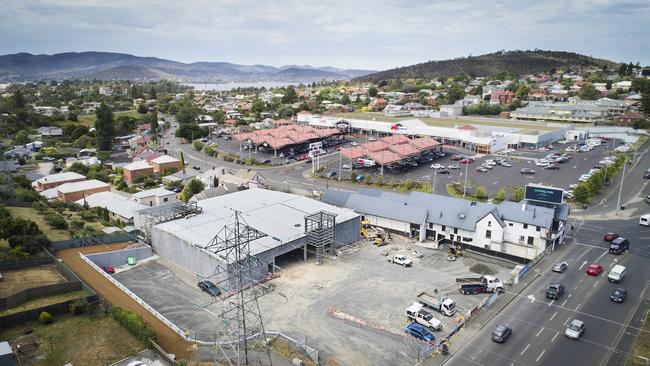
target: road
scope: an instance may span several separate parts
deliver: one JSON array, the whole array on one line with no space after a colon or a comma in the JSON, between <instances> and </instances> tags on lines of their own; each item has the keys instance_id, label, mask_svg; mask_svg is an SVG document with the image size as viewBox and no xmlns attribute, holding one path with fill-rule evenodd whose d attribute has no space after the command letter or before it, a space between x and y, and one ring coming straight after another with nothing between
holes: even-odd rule
<instances>
[{"instance_id":1,"label":"road","mask_svg":"<svg viewBox=\"0 0 650 366\"><path fill-rule=\"evenodd\" d=\"M650 304L650 230L640 226L632 219L588 222L576 227L576 243L560 249L561 253L557 262L566 261L570 267L562 274L552 272L549 268L538 269L537 278L502 311L493 318L476 336L448 361L446 365L623 365L633 344L646 312ZM607 252L608 244L602 240L602 233L609 230L620 233L632 242L631 250L618 257ZM575 318L582 320L587 324L585 334L579 341L572 340L564 336L565 325ZM491 342L490 335L496 324L508 324L513 330L513 336L504 344ZM620 285L607 282L606 271L618 263L627 267L627 275ZM545 291L548 285L555 282L563 284L566 290L561 299L552 301L545 298ZM628 290L628 299L620 305L609 300L609 296L616 287L622 287ZM592 263L598 263L606 269L599 277L586 276L585 267Z\"/></svg>"}]
</instances>

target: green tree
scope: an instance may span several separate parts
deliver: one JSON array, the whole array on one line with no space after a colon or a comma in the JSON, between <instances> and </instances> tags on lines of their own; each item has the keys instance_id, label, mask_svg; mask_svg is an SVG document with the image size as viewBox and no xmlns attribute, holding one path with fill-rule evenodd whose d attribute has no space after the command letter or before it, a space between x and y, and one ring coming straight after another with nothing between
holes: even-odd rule
<instances>
[{"instance_id":1,"label":"green tree","mask_svg":"<svg viewBox=\"0 0 650 366\"><path fill-rule=\"evenodd\" d=\"M588 185L584 183L580 183L574 190L573 194L575 199L579 202L585 204L590 202L592 194Z\"/></svg>"},{"instance_id":2,"label":"green tree","mask_svg":"<svg viewBox=\"0 0 650 366\"><path fill-rule=\"evenodd\" d=\"M17 144L22 145L26 144L30 142L29 137L29 132L26 130L20 130L15 136L13 141Z\"/></svg>"},{"instance_id":3,"label":"green tree","mask_svg":"<svg viewBox=\"0 0 650 366\"><path fill-rule=\"evenodd\" d=\"M589 84L582 86L581 90L579 91L578 95L581 99L590 100L595 100L601 97L601 92L596 89L593 85Z\"/></svg>"},{"instance_id":4,"label":"green tree","mask_svg":"<svg viewBox=\"0 0 650 366\"><path fill-rule=\"evenodd\" d=\"M371 86L368 90L368 96L371 97L376 97L378 93L378 89L374 86Z\"/></svg>"},{"instance_id":5,"label":"green tree","mask_svg":"<svg viewBox=\"0 0 650 366\"><path fill-rule=\"evenodd\" d=\"M205 188L203 183L199 180L195 179L191 179L185 186L180 194L180 197L181 201L186 202L194 195L201 192L204 188Z\"/></svg>"},{"instance_id":6,"label":"green tree","mask_svg":"<svg viewBox=\"0 0 650 366\"><path fill-rule=\"evenodd\" d=\"M23 109L25 106L25 99L23 94L19 88L13 95L13 104L14 108L19 109Z\"/></svg>"},{"instance_id":7,"label":"green tree","mask_svg":"<svg viewBox=\"0 0 650 366\"><path fill-rule=\"evenodd\" d=\"M527 100L530 93L530 90L528 86L521 84L520 84L516 89L515 93L517 98L523 100Z\"/></svg>"},{"instance_id":8,"label":"green tree","mask_svg":"<svg viewBox=\"0 0 650 366\"><path fill-rule=\"evenodd\" d=\"M184 155L182 151L180 153L180 162L181 168L183 172L184 175L185 173L185 164Z\"/></svg>"},{"instance_id":9,"label":"green tree","mask_svg":"<svg viewBox=\"0 0 650 366\"><path fill-rule=\"evenodd\" d=\"M357 180L358 175L356 171L357 170L351 170L350 174L350 178L353 182Z\"/></svg>"},{"instance_id":10,"label":"green tree","mask_svg":"<svg viewBox=\"0 0 650 366\"><path fill-rule=\"evenodd\" d=\"M111 151L114 137L115 137L115 127L113 121L113 113L109 107L104 103L102 102L100 106L95 112L96 116L95 128L96 144L97 149L103 151Z\"/></svg>"},{"instance_id":11,"label":"green tree","mask_svg":"<svg viewBox=\"0 0 650 366\"><path fill-rule=\"evenodd\" d=\"M198 113L193 107L184 105L180 107L176 113L176 118L180 125L181 124L189 124L195 122L196 118L198 115Z\"/></svg>"},{"instance_id":12,"label":"green tree","mask_svg":"<svg viewBox=\"0 0 650 366\"><path fill-rule=\"evenodd\" d=\"M157 94L155 89L154 86L151 86L150 90L149 95L151 99L157 99Z\"/></svg>"},{"instance_id":13,"label":"green tree","mask_svg":"<svg viewBox=\"0 0 650 366\"><path fill-rule=\"evenodd\" d=\"M195 140L193 143L193 146L196 151L201 151L203 148L204 144L199 140Z\"/></svg>"},{"instance_id":14,"label":"green tree","mask_svg":"<svg viewBox=\"0 0 650 366\"><path fill-rule=\"evenodd\" d=\"M145 103L140 103L137 108L137 113L145 115L148 111L147 107L143 104Z\"/></svg>"},{"instance_id":15,"label":"green tree","mask_svg":"<svg viewBox=\"0 0 650 366\"><path fill-rule=\"evenodd\" d=\"M344 93L340 100L340 103L344 105L347 105L351 103L350 99L347 93L345 95Z\"/></svg>"},{"instance_id":16,"label":"green tree","mask_svg":"<svg viewBox=\"0 0 650 366\"><path fill-rule=\"evenodd\" d=\"M456 86L451 87L448 92L447 95L447 99L449 104L452 104L459 100L463 98L465 93L464 92L460 87L455 85Z\"/></svg>"},{"instance_id":17,"label":"green tree","mask_svg":"<svg viewBox=\"0 0 650 366\"><path fill-rule=\"evenodd\" d=\"M298 101L298 96L296 92L294 87L290 84L286 89L286 90L281 100L283 104L290 104L294 103Z\"/></svg>"},{"instance_id":18,"label":"green tree","mask_svg":"<svg viewBox=\"0 0 650 366\"><path fill-rule=\"evenodd\" d=\"M510 201L516 202L520 202L524 197L524 188L522 187L517 187L513 189L510 197Z\"/></svg>"},{"instance_id":19,"label":"green tree","mask_svg":"<svg viewBox=\"0 0 650 366\"><path fill-rule=\"evenodd\" d=\"M484 187L477 187L476 190L476 195L477 199L482 200L486 200L488 197L488 193L486 188Z\"/></svg>"},{"instance_id":20,"label":"green tree","mask_svg":"<svg viewBox=\"0 0 650 366\"><path fill-rule=\"evenodd\" d=\"M501 188L497 193L496 197L493 199L496 201L501 202L505 200L506 198L506 192L505 188Z\"/></svg>"}]
</instances>

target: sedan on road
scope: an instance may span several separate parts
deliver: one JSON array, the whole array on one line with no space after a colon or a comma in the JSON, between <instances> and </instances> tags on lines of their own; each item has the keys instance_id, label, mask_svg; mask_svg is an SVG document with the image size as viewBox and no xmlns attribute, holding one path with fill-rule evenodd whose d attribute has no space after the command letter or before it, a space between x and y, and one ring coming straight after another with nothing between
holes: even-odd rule
<instances>
[{"instance_id":1,"label":"sedan on road","mask_svg":"<svg viewBox=\"0 0 650 366\"><path fill-rule=\"evenodd\" d=\"M210 281L206 280L203 280L198 283L198 287L203 291L213 297L218 296L221 292L221 291L215 284Z\"/></svg>"},{"instance_id":2,"label":"sedan on road","mask_svg":"<svg viewBox=\"0 0 650 366\"><path fill-rule=\"evenodd\" d=\"M595 264L590 264L587 268L586 270L586 274L592 276L598 276L603 271L603 267L601 265Z\"/></svg>"},{"instance_id":3,"label":"sedan on road","mask_svg":"<svg viewBox=\"0 0 650 366\"><path fill-rule=\"evenodd\" d=\"M615 302L620 303L624 302L627 297L627 292L625 289L621 288L616 288L610 297L611 300Z\"/></svg>"},{"instance_id":4,"label":"sedan on road","mask_svg":"<svg viewBox=\"0 0 650 366\"><path fill-rule=\"evenodd\" d=\"M562 262L554 265L552 269L553 272L563 273L568 267L568 265L566 262Z\"/></svg>"},{"instance_id":5,"label":"sedan on road","mask_svg":"<svg viewBox=\"0 0 650 366\"><path fill-rule=\"evenodd\" d=\"M512 329L508 326L499 324L500 325L497 325L492 333L491 340L497 343L503 343L509 338L512 333Z\"/></svg>"},{"instance_id":6,"label":"sedan on road","mask_svg":"<svg viewBox=\"0 0 650 366\"><path fill-rule=\"evenodd\" d=\"M547 289L546 294L546 298L556 300L560 298L564 292L564 286L560 284L554 283L556 284L550 284Z\"/></svg>"},{"instance_id":7,"label":"sedan on road","mask_svg":"<svg viewBox=\"0 0 650 366\"><path fill-rule=\"evenodd\" d=\"M608 242L612 242L614 240L619 237L619 234L612 232L607 232L606 234L605 232L603 239Z\"/></svg>"},{"instance_id":8,"label":"sedan on road","mask_svg":"<svg viewBox=\"0 0 650 366\"><path fill-rule=\"evenodd\" d=\"M535 171L531 169L527 168L523 168L522 170L521 168L521 174L528 175L534 175L535 173Z\"/></svg>"},{"instance_id":9,"label":"sedan on road","mask_svg":"<svg viewBox=\"0 0 650 366\"><path fill-rule=\"evenodd\" d=\"M583 321L576 319L575 319L569 324L568 324L565 330L565 335L569 338L576 340L580 338L584 332L585 328L585 325Z\"/></svg>"}]
</instances>

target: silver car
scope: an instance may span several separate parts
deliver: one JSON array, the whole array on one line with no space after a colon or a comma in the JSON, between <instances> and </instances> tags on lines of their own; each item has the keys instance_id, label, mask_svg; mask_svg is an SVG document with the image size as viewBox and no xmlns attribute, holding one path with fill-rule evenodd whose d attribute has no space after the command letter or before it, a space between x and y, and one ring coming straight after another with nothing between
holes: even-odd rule
<instances>
[{"instance_id":1,"label":"silver car","mask_svg":"<svg viewBox=\"0 0 650 366\"><path fill-rule=\"evenodd\" d=\"M585 325L583 321L576 319L574 319L571 323L567 325L565 332L565 335L569 338L574 339L576 340L580 338L584 332L585 328Z\"/></svg>"},{"instance_id":2,"label":"silver car","mask_svg":"<svg viewBox=\"0 0 650 366\"><path fill-rule=\"evenodd\" d=\"M552 268L552 271L555 272L562 273L568 268L568 264L565 262L555 264Z\"/></svg>"}]
</instances>

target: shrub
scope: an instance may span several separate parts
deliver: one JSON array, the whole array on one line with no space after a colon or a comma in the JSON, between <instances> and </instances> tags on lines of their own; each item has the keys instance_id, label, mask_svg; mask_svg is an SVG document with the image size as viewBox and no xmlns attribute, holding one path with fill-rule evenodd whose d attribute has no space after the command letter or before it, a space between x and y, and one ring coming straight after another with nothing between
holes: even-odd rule
<instances>
[{"instance_id":1,"label":"shrub","mask_svg":"<svg viewBox=\"0 0 650 366\"><path fill-rule=\"evenodd\" d=\"M193 146L196 151L201 151L203 148L204 144L199 140L195 140L193 143Z\"/></svg>"},{"instance_id":2,"label":"shrub","mask_svg":"<svg viewBox=\"0 0 650 366\"><path fill-rule=\"evenodd\" d=\"M117 306L111 308L111 312L116 321L142 342L149 347L151 346L150 340L155 340L155 333L144 321L142 317L136 314L132 313Z\"/></svg>"},{"instance_id":3,"label":"shrub","mask_svg":"<svg viewBox=\"0 0 650 366\"><path fill-rule=\"evenodd\" d=\"M45 311L41 312L38 318L38 320L41 324L46 325L52 323L53 320L52 315Z\"/></svg>"},{"instance_id":4,"label":"shrub","mask_svg":"<svg viewBox=\"0 0 650 366\"><path fill-rule=\"evenodd\" d=\"M482 187L477 187L476 192L476 198L480 200L484 200L488 198L488 193L486 188Z\"/></svg>"},{"instance_id":5,"label":"shrub","mask_svg":"<svg viewBox=\"0 0 650 366\"><path fill-rule=\"evenodd\" d=\"M73 220L72 223L73 226L81 228L82 227L84 227L85 223L85 221L81 220Z\"/></svg>"},{"instance_id":6,"label":"shrub","mask_svg":"<svg viewBox=\"0 0 650 366\"><path fill-rule=\"evenodd\" d=\"M87 311L88 305L87 301L85 298L81 298L72 302L69 306L69 310L72 315L78 315L83 313Z\"/></svg>"},{"instance_id":7,"label":"shrub","mask_svg":"<svg viewBox=\"0 0 650 366\"><path fill-rule=\"evenodd\" d=\"M51 226L57 229L61 229L63 230L68 228L68 224L65 220L64 218L57 214L53 213L47 213L44 217L45 221Z\"/></svg>"},{"instance_id":8,"label":"shrub","mask_svg":"<svg viewBox=\"0 0 650 366\"><path fill-rule=\"evenodd\" d=\"M82 211L80 214L81 219L82 219L87 222L89 221L92 222L96 220L96 219L95 215L91 213L86 211Z\"/></svg>"}]
</instances>

